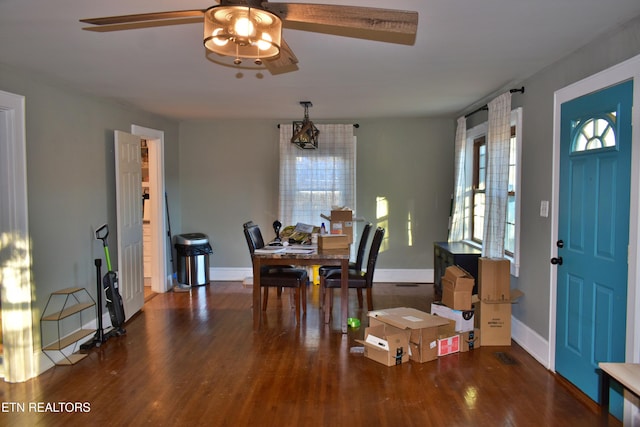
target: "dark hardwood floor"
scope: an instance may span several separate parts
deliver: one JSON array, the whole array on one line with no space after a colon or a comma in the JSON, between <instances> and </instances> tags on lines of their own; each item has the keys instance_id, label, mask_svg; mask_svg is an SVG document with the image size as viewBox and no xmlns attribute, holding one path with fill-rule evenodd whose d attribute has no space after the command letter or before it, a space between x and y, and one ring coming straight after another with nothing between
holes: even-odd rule
<instances>
[{"instance_id":1,"label":"dark hardwood floor","mask_svg":"<svg viewBox=\"0 0 640 427\"><path fill-rule=\"evenodd\" d=\"M272 290L263 330L252 332L251 291L238 282L216 282L187 292L159 294L147 301L142 312L126 324L127 335L111 339L75 366L53 368L31 381L16 384L0 383L2 406L0 426L74 426L78 425L151 426L445 426L578 426L621 425L615 419L601 416L595 406L550 373L515 343L509 347L484 347L422 364L410 363L392 367L383 366L351 350L363 336L367 312L358 310L355 294L350 297L350 316L360 316L363 326L341 335L337 314L339 303L337 296L331 325L323 325L320 320L318 286L310 286L306 318L298 326L286 292L279 301ZM377 309L404 305L428 312L433 295L432 285L406 286L376 283L374 300Z\"/></svg>"}]
</instances>

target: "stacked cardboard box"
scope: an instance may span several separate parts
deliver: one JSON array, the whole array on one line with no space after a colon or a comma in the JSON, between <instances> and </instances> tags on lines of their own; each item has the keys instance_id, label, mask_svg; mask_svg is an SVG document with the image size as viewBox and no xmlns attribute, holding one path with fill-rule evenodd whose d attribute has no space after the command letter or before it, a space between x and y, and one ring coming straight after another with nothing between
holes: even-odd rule
<instances>
[{"instance_id":1,"label":"stacked cardboard box","mask_svg":"<svg viewBox=\"0 0 640 427\"><path fill-rule=\"evenodd\" d=\"M349 237L346 235L335 235L326 234L318 236L318 252L325 254L343 254L350 255L350 246Z\"/></svg>"},{"instance_id":2,"label":"stacked cardboard box","mask_svg":"<svg viewBox=\"0 0 640 427\"><path fill-rule=\"evenodd\" d=\"M472 293L475 283L474 277L462 268L458 266L450 266L446 268L445 273L441 280L442 286L442 303L447 306L455 310L472 310Z\"/></svg>"},{"instance_id":3,"label":"stacked cardboard box","mask_svg":"<svg viewBox=\"0 0 640 427\"><path fill-rule=\"evenodd\" d=\"M353 243L353 220L353 211L349 209L333 209L329 217L321 213L321 217L330 221L330 225L329 234L344 234L349 236L349 243Z\"/></svg>"},{"instance_id":4,"label":"stacked cardboard box","mask_svg":"<svg viewBox=\"0 0 640 427\"><path fill-rule=\"evenodd\" d=\"M455 324L455 331L458 338L440 342L439 353L444 354L452 349L455 351L468 351L479 346L478 340L472 336L471 347L469 344L469 332L474 330L474 307L473 302L477 301L477 297L472 294L475 283L474 277L462 268L458 266L450 266L446 268L444 276L442 278L442 301L432 303L431 308L431 314L452 320Z\"/></svg>"},{"instance_id":5,"label":"stacked cardboard box","mask_svg":"<svg viewBox=\"0 0 640 427\"><path fill-rule=\"evenodd\" d=\"M511 315L512 303L523 294L520 290L510 290L510 263L508 259L486 258L479 258L478 282L479 298L479 311L476 315L476 322L480 332L482 346L511 346Z\"/></svg>"}]
</instances>

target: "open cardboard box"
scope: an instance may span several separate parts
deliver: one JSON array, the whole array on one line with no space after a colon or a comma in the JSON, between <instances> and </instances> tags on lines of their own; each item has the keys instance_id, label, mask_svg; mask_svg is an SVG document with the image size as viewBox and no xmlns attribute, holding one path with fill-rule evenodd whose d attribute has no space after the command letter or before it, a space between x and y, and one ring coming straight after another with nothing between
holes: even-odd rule
<instances>
[{"instance_id":1,"label":"open cardboard box","mask_svg":"<svg viewBox=\"0 0 640 427\"><path fill-rule=\"evenodd\" d=\"M438 355L438 337L455 335L455 322L445 318L436 316L412 308L400 307L369 312L369 326L389 325L400 330L408 331L409 337L409 356L411 361L421 363L437 359Z\"/></svg>"},{"instance_id":2,"label":"open cardboard box","mask_svg":"<svg viewBox=\"0 0 640 427\"><path fill-rule=\"evenodd\" d=\"M478 259L478 293L480 301L499 301L507 303L511 301L510 290L510 282L511 278L510 271L510 260L502 258L490 258L482 257Z\"/></svg>"},{"instance_id":3,"label":"open cardboard box","mask_svg":"<svg viewBox=\"0 0 640 427\"><path fill-rule=\"evenodd\" d=\"M441 280L442 286L442 303L447 306L455 310L472 310L472 294L475 283L474 277L465 270L458 266L450 266L446 268L445 273Z\"/></svg>"},{"instance_id":4,"label":"open cardboard box","mask_svg":"<svg viewBox=\"0 0 640 427\"><path fill-rule=\"evenodd\" d=\"M365 339L356 341L364 346L364 356L370 359L388 366L398 365L409 361L409 332L387 324L381 323L374 326L370 326L365 329Z\"/></svg>"},{"instance_id":5,"label":"open cardboard box","mask_svg":"<svg viewBox=\"0 0 640 427\"><path fill-rule=\"evenodd\" d=\"M502 301L480 301L477 316L477 326L480 330L481 335L480 340L482 346L511 346L511 305L517 302L517 299L524 295L523 292L517 289L511 289L510 294L511 300L506 302Z\"/></svg>"},{"instance_id":6,"label":"open cardboard box","mask_svg":"<svg viewBox=\"0 0 640 427\"><path fill-rule=\"evenodd\" d=\"M343 234L348 236L349 243L353 243L353 211L350 209L333 209L329 217L321 213L321 217L330 221L329 234Z\"/></svg>"}]
</instances>

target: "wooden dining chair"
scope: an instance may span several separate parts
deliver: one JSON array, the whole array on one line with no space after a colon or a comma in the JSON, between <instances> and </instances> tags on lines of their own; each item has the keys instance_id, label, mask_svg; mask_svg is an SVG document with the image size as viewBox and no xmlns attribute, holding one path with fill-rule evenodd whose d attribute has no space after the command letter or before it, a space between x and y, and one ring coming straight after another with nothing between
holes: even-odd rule
<instances>
[{"instance_id":1,"label":"wooden dining chair","mask_svg":"<svg viewBox=\"0 0 640 427\"><path fill-rule=\"evenodd\" d=\"M308 275L306 269L299 269L288 266L275 266L263 265L260 271L260 285L264 289L262 311L266 310L268 299L268 291L270 287L274 287L278 289L286 288L290 288L294 290L294 296L297 323L300 321L301 308L303 314L306 313L306 289L308 282ZM251 256L256 250L264 247L264 241L259 227L250 221L243 225L243 229L249 250Z\"/></svg>"},{"instance_id":2,"label":"wooden dining chair","mask_svg":"<svg viewBox=\"0 0 640 427\"><path fill-rule=\"evenodd\" d=\"M358 300L361 309L363 305L362 291L365 290L367 295L367 308L369 311L373 310L372 288L375 268L380 248L385 232L383 228L378 227L374 233L367 261L366 270L349 269L348 284L349 288L354 288L359 291ZM325 288L320 291L324 296L325 300L323 304L325 317L325 322L329 322L333 300L333 289L341 287L341 270L333 270L324 278L323 287Z\"/></svg>"},{"instance_id":3,"label":"wooden dining chair","mask_svg":"<svg viewBox=\"0 0 640 427\"><path fill-rule=\"evenodd\" d=\"M363 228L359 243L355 261L349 263L349 269L358 270L362 270L362 263L363 263L372 224L370 223L366 223ZM324 290L325 288L323 283L327 275L331 272L336 270L340 270L340 266L330 265L320 266L318 271L319 275L321 293L320 304L322 308L324 301ZM362 292L360 289L359 294L359 299L362 300Z\"/></svg>"}]
</instances>

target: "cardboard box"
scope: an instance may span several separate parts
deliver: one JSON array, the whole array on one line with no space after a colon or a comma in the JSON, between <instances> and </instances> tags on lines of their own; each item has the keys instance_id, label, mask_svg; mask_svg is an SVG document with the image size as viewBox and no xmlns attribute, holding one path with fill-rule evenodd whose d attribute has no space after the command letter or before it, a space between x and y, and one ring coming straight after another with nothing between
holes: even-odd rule
<instances>
[{"instance_id":1,"label":"cardboard box","mask_svg":"<svg viewBox=\"0 0 640 427\"><path fill-rule=\"evenodd\" d=\"M450 266L445 270L445 274L442 278L441 282L442 286L442 303L447 306L456 310L472 310L472 293L475 283L475 279L467 272L459 266Z\"/></svg>"},{"instance_id":2,"label":"cardboard box","mask_svg":"<svg viewBox=\"0 0 640 427\"><path fill-rule=\"evenodd\" d=\"M350 254L350 246L349 237L346 235L335 235L326 234L318 236L318 252L326 254Z\"/></svg>"},{"instance_id":3,"label":"cardboard box","mask_svg":"<svg viewBox=\"0 0 640 427\"><path fill-rule=\"evenodd\" d=\"M353 211L345 209L343 210L332 210L330 218L330 234L344 234L349 236L349 243L353 243Z\"/></svg>"},{"instance_id":4,"label":"cardboard box","mask_svg":"<svg viewBox=\"0 0 640 427\"><path fill-rule=\"evenodd\" d=\"M508 302L511 300L510 295L510 262L508 259L494 258L485 258L481 257L478 261L478 292L480 301L495 301Z\"/></svg>"},{"instance_id":5,"label":"cardboard box","mask_svg":"<svg viewBox=\"0 0 640 427\"><path fill-rule=\"evenodd\" d=\"M409 354L410 360L419 363L436 360L438 356L437 339L440 336L446 335L450 336L455 334L455 322L449 319L429 314L412 308L400 307L369 312L369 324L372 326L383 324L387 324L397 328L409 331Z\"/></svg>"},{"instance_id":6,"label":"cardboard box","mask_svg":"<svg viewBox=\"0 0 640 427\"><path fill-rule=\"evenodd\" d=\"M437 353L438 357L440 357L459 352L460 350L460 334L455 334L451 336L445 336L437 339Z\"/></svg>"},{"instance_id":7,"label":"cardboard box","mask_svg":"<svg viewBox=\"0 0 640 427\"><path fill-rule=\"evenodd\" d=\"M480 330L480 340L481 346L511 346L511 313L512 305L517 299L524 294L520 291L515 289L510 292L512 297L511 301L507 302L495 301L480 301L479 308L476 315L477 319L477 325Z\"/></svg>"},{"instance_id":8,"label":"cardboard box","mask_svg":"<svg viewBox=\"0 0 640 427\"><path fill-rule=\"evenodd\" d=\"M460 333L460 352L467 352L477 348L481 346L480 333L480 328L474 328L474 330Z\"/></svg>"},{"instance_id":9,"label":"cardboard box","mask_svg":"<svg viewBox=\"0 0 640 427\"><path fill-rule=\"evenodd\" d=\"M405 330L399 329L387 324L383 323L365 328L365 340L355 340L364 346L364 356L370 359L388 366L392 366L409 362L409 332Z\"/></svg>"},{"instance_id":10,"label":"cardboard box","mask_svg":"<svg viewBox=\"0 0 640 427\"><path fill-rule=\"evenodd\" d=\"M474 330L474 313L473 309L468 311L456 310L446 306L439 302L434 302L431 306L431 314L453 320L455 321L455 330L458 332L464 332Z\"/></svg>"}]
</instances>

